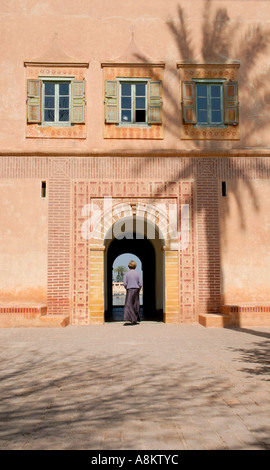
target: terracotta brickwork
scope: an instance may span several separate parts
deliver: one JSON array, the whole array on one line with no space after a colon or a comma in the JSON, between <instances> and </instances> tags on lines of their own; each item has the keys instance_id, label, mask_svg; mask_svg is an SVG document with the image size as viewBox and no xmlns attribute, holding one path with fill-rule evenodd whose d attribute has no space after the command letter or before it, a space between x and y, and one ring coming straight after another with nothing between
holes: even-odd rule
<instances>
[{"instance_id":1,"label":"terracotta brickwork","mask_svg":"<svg viewBox=\"0 0 270 470\"><path fill-rule=\"evenodd\" d=\"M204 227L204 230L198 230L198 256L200 269L199 270L199 296L200 312L206 312L210 313L219 311L220 295L220 274L221 270L220 257L218 203L218 199L219 181L216 177L217 168L214 161L209 160L207 164L199 169L200 177L197 183L197 209L198 227Z\"/></svg>"},{"instance_id":2,"label":"terracotta brickwork","mask_svg":"<svg viewBox=\"0 0 270 470\"><path fill-rule=\"evenodd\" d=\"M48 296L47 300L48 314L61 314L65 315L70 313L70 235L71 231L70 224L70 182L67 178L55 176L49 181L49 209L48 232Z\"/></svg>"},{"instance_id":3,"label":"terracotta brickwork","mask_svg":"<svg viewBox=\"0 0 270 470\"><path fill-rule=\"evenodd\" d=\"M174 182L165 189L161 181L104 181L74 181L74 252L73 303L72 319L73 323L104 321L102 304L103 300L103 243L106 232L106 220L101 219L101 231L99 240L87 239L82 236L82 227L89 215L84 209L92 200L97 205L99 196L101 204L103 196L111 196L113 204L118 208L124 202L137 206L137 215L141 204L153 204L162 201L163 204L175 198L178 211L181 204L189 204L191 222L188 236L189 242L188 246L181 249L173 247L172 251L168 244L165 254L165 283L167 291L166 300L166 321L177 322L194 322L196 318L195 301L196 296L195 287L195 236L193 182ZM112 219L113 223L125 216L123 207ZM163 221L155 219L165 235ZM179 219L178 229L181 229L181 220Z\"/></svg>"},{"instance_id":4,"label":"terracotta brickwork","mask_svg":"<svg viewBox=\"0 0 270 470\"><path fill-rule=\"evenodd\" d=\"M96 322L103 321L102 302L99 301L103 297L102 272L95 272L95 264L102 265L103 250L92 251L89 240L81 239L81 226L85 219L81 212L82 207L92 199L96 201L104 196L112 196L118 204L123 200L133 202L154 200L153 198L172 201L176 198L179 203L190 203L190 226L191 236L187 251L167 252L166 256L178 259L178 273L167 271L168 280L171 275L179 286L178 294L170 295L170 299L175 300L178 321L183 322L197 321L199 313L219 313L221 308L221 272L218 194L220 190L220 182L224 179L241 177L250 187L253 181L270 178L270 160L261 157L229 158L222 157L202 158L162 157L150 158L136 157L0 157L0 178L35 178L45 179L48 184L48 291L47 306L49 315L69 315L73 324L88 324L91 320L90 302L95 303L92 320Z\"/></svg>"},{"instance_id":5,"label":"terracotta brickwork","mask_svg":"<svg viewBox=\"0 0 270 470\"><path fill-rule=\"evenodd\" d=\"M166 295L165 316L164 321L167 323L179 323L186 320L185 318L185 305L184 307L185 299L182 297L186 294L179 291L179 255L178 251L165 251L165 285ZM181 301L181 312L179 309Z\"/></svg>"},{"instance_id":6,"label":"terracotta brickwork","mask_svg":"<svg viewBox=\"0 0 270 470\"><path fill-rule=\"evenodd\" d=\"M266 302L262 304L248 305L230 305L222 306L221 310L223 314L229 316L230 320L230 326L243 327L262 326L269 326L270 320L270 305Z\"/></svg>"},{"instance_id":7,"label":"terracotta brickwork","mask_svg":"<svg viewBox=\"0 0 270 470\"><path fill-rule=\"evenodd\" d=\"M89 302L90 306L89 313L89 323L95 323L99 324L104 322L104 275L103 268L104 264L103 255L103 250L95 250L91 249L89 255L90 271L89 269L90 283ZM75 316L74 309L73 312L73 320ZM76 296L75 292L73 296ZM86 304L83 306L86 307ZM75 321L76 324L76 318Z\"/></svg>"}]
</instances>

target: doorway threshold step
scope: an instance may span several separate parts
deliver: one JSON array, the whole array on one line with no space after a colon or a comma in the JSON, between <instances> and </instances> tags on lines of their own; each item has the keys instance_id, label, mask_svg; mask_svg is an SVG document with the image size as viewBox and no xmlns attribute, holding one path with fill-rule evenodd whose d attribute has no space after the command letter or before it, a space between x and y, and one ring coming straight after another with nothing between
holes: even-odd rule
<instances>
[{"instance_id":1,"label":"doorway threshold step","mask_svg":"<svg viewBox=\"0 0 270 470\"><path fill-rule=\"evenodd\" d=\"M216 313L214 314L200 314L199 317L199 324L207 328L223 328L231 325L231 319L230 315L228 315L220 313Z\"/></svg>"},{"instance_id":2,"label":"doorway threshold step","mask_svg":"<svg viewBox=\"0 0 270 470\"><path fill-rule=\"evenodd\" d=\"M68 326L69 322L69 316L59 315L41 315L39 318L40 321L47 327L64 327Z\"/></svg>"}]
</instances>

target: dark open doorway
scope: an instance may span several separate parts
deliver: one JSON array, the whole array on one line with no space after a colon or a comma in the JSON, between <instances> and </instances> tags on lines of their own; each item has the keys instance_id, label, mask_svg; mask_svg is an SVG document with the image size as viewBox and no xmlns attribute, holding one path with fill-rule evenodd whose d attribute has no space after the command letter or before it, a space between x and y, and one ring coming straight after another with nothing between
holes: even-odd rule
<instances>
[{"instance_id":1,"label":"dark open doorway","mask_svg":"<svg viewBox=\"0 0 270 470\"><path fill-rule=\"evenodd\" d=\"M123 253L116 257L113 263L113 267L112 272L113 281L112 304L113 308L119 306L124 306L125 302L126 295L126 291L124 287L123 282L125 275L129 270L128 265L131 260L135 261L137 265L136 270L141 276L143 282L143 273L141 260L133 253ZM143 288L142 288L139 295L140 305L143 306Z\"/></svg>"},{"instance_id":2,"label":"dark open doorway","mask_svg":"<svg viewBox=\"0 0 270 470\"><path fill-rule=\"evenodd\" d=\"M156 295L156 269L163 269L161 265L157 266L156 259L156 251L152 243L146 237L137 239L135 233L133 237L129 239L125 238L119 240L115 238L111 242L108 247L107 256L105 258L107 266L106 265L107 279L104 280L107 284L106 296L107 306L105 316L105 321L123 321L123 307L119 307L113 306L113 298L112 285L113 277L112 275L113 271L112 267L115 259L120 255L126 253L132 253L138 257L141 260L143 276L143 290L141 310L141 316L142 320L161 321L163 320L163 312L162 308L157 308Z\"/></svg>"}]
</instances>

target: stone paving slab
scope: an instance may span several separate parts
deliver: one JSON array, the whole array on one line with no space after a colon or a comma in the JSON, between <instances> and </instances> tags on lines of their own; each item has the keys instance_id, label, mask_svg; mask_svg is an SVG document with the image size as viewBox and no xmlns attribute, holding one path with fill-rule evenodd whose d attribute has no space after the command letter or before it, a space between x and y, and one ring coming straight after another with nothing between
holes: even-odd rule
<instances>
[{"instance_id":1,"label":"stone paving slab","mask_svg":"<svg viewBox=\"0 0 270 470\"><path fill-rule=\"evenodd\" d=\"M56 328L22 328L0 329L0 450L7 450L82 450L265 450L270 448L270 328L234 329L206 329L200 325L170 325L152 322L143 322L139 325L125 326L120 321L99 326Z\"/></svg>"}]
</instances>

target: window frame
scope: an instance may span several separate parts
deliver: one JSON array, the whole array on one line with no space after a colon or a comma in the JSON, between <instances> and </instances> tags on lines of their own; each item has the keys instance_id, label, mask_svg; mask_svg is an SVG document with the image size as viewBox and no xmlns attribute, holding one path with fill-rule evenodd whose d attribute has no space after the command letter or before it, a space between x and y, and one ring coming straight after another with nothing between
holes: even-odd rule
<instances>
[{"instance_id":1,"label":"window frame","mask_svg":"<svg viewBox=\"0 0 270 470\"><path fill-rule=\"evenodd\" d=\"M148 121L149 104L148 95L148 84L151 79L146 77L142 78L135 78L131 77L129 78L117 77L116 79L119 85L119 104L118 115L119 123L116 125L119 127L151 127ZM136 102L136 95L135 91L136 87L136 84L145 84L145 121L141 121L137 122L135 119L136 107L135 100ZM132 121L128 122L122 121L122 109L126 109L122 107L122 84L131 84L131 113Z\"/></svg>"},{"instance_id":2,"label":"window frame","mask_svg":"<svg viewBox=\"0 0 270 470\"><path fill-rule=\"evenodd\" d=\"M225 123L224 114L224 82L226 82L226 79L205 79L193 78L192 80L195 84L195 89L196 97L195 95L196 105L196 113L197 115L196 120L196 124L193 124L194 127L201 128L205 127L210 128L208 127L215 128L226 128L227 124ZM207 123L202 123L198 122L198 106L197 85L201 84L207 85ZM220 123L216 123L212 122L211 114L212 110L211 103L211 86L220 86L220 103L221 119L222 119Z\"/></svg>"},{"instance_id":3,"label":"window frame","mask_svg":"<svg viewBox=\"0 0 270 470\"><path fill-rule=\"evenodd\" d=\"M71 102L72 97L71 94L71 83L74 79L74 77L39 77L42 82L42 98L41 121L41 126L58 127L70 127L73 125L71 121L71 107L72 109ZM57 112L57 120L51 121L45 121L45 84L50 82L58 85L56 89L58 90L54 97L58 100L55 100L54 112ZM68 83L69 87L69 121L59 121L59 83Z\"/></svg>"}]
</instances>

